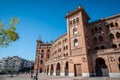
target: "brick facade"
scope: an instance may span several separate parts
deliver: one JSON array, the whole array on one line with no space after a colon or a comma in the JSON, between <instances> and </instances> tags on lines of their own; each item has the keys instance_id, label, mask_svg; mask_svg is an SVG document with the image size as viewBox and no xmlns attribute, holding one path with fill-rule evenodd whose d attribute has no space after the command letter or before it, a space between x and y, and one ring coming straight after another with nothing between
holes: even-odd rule
<instances>
[{"instance_id":1,"label":"brick facade","mask_svg":"<svg viewBox=\"0 0 120 80\"><path fill-rule=\"evenodd\" d=\"M96 21L92 22L88 22L90 18L86 12L83 8L79 6L78 8L73 11L69 12L65 17L67 21L67 33L63 35L53 42L51 43L44 43L40 40L37 41L36 58L35 64L34 66L34 70L37 71L46 73L47 75L64 76L120 76L120 14L100 19Z\"/></svg>"}]
</instances>

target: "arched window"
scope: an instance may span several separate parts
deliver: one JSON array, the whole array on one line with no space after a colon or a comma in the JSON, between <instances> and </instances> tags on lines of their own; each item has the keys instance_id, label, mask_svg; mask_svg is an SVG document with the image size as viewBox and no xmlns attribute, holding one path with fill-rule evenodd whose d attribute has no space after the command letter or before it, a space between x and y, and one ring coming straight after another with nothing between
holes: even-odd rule
<instances>
[{"instance_id":1,"label":"arched window","mask_svg":"<svg viewBox=\"0 0 120 80\"><path fill-rule=\"evenodd\" d=\"M108 24L106 25L107 29L109 29L109 25Z\"/></svg>"},{"instance_id":2,"label":"arched window","mask_svg":"<svg viewBox=\"0 0 120 80\"><path fill-rule=\"evenodd\" d=\"M105 49L105 46L101 46L101 49Z\"/></svg>"},{"instance_id":3,"label":"arched window","mask_svg":"<svg viewBox=\"0 0 120 80\"><path fill-rule=\"evenodd\" d=\"M99 28L95 27L95 31L98 31L98 29Z\"/></svg>"},{"instance_id":4,"label":"arched window","mask_svg":"<svg viewBox=\"0 0 120 80\"><path fill-rule=\"evenodd\" d=\"M99 47L97 46L96 45L95 50L99 50Z\"/></svg>"},{"instance_id":5,"label":"arched window","mask_svg":"<svg viewBox=\"0 0 120 80\"><path fill-rule=\"evenodd\" d=\"M107 66L104 59L99 57L99 59L98 57L95 61L95 65L96 63L95 68L96 76L100 76L98 77L104 76L108 77L109 75L108 67Z\"/></svg>"},{"instance_id":6,"label":"arched window","mask_svg":"<svg viewBox=\"0 0 120 80\"><path fill-rule=\"evenodd\" d=\"M99 41L102 42L103 41L103 37L101 36L99 36Z\"/></svg>"},{"instance_id":7,"label":"arched window","mask_svg":"<svg viewBox=\"0 0 120 80\"><path fill-rule=\"evenodd\" d=\"M73 28L73 34L77 34L77 28Z\"/></svg>"},{"instance_id":8,"label":"arched window","mask_svg":"<svg viewBox=\"0 0 120 80\"><path fill-rule=\"evenodd\" d=\"M65 46L64 45L63 50L65 50Z\"/></svg>"},{"instance_id":9,"label":"arched window","mask_svg":"<svg viewBox=\"0 0 120 80\"><path fill-rule=\"evenodd\" d=\"M94 37L93 39L93 43L97 43L97 37Z\"/></svg>"},{"instance_id":10,"label":"arched window","mask_svg":"<svg viewBox=\"0 0 120 80\"><path fill-rule=\"evenodd\" d=\"M118 25L117 21L115 24L116 28Z\"/></svg>"},{"instance_id":11,"label":"arched window","mask_svg":"<svg viewBox=\"0 0 120 80\"><path fill-rule=\"evenodd\" d=\"M79 17L77 17L76 20L77 23L79 23Z\"/></svg>"},{"instance_id":12,"label":"arched window","mask_svg":"<svg viewBox=\"0 0 120 80\"><path fill-rule=\"evenodd\" d=\"M69 24L72 25L72 21L69 21Z\"/></svg>"},{"instance_id":13,"label":"arched window","mask_svg":"<svg viewBox=\"0 0 120 80\"><path fill-rule=\"evenodd\" d=\"M43 52L44 52L44 50L40 51Z\"/></svg>"},{"instance_id":14,"label":"arched window","mask_svg":"<svg viewBox=\"0 0 120 80\"><path fill-rule=\"evenodd\" d=\"M45 55L41 54L41 58L45 57L43 56Z\"/></svg>"},{"instance_id":15,"label":"arched window","mask_svg":"<svg viewBox=\"0 0 120 80\"><path fill-rule=\"evenodd\" d=\"M94 33L94 29L91 29L91 32Z\"/></svg>"},{"instance_id":16,"label":"arched window","mask_svg":"<svg viewBox=\"0 0 120 80\"><path fill-rule=\"evenodd\" d=\"M78 46L78 40L76 39L74 39L74 46Z\"/></svg>"},{"instance_id":17,"label":"arched window","mask_svg":"<svg viewBox=\"0 0 120 80\"><path fill-rule=\"evenodd\" d=\"M110 23L110 26L113 27L114 27L113 23Z\"/></svg>"},{"instance_id":18,"label":"arched window","mask_svg":"<svg viewBox=\"0 0 120 80\"><path fill-rule=\"evenodd\" d=\"M112 48L117 48L117 45L116 44L112 44Z\"/></svg>"},{"instance_id":19,"label":"arched window","mask_svg":"<svg viewBox=\"0 0 120 80\"><path fill-rule=\"evenodd\" d=\"M66 53L66 56L68 56L68 53Z\"/></svg>"},{"instance_id":20,"label":"arched window","mask_svg":"<svg viewBox=\"0 0 120 80\"><path fill-rule=\"evenodd\" d=\"M41 65L43 62L43 60L40 60Z\"/></svg>"},{"instance_id":21,"label":"arched window","mask_svg":"<svg viewBox=\"0 0 120 80\"><path fill-rule=\"evenodd\" d=\"M73 24L75 24L75 19L73 19Z\"/></svg>"},{"instance_id":22,"label":"arched window","mask_svg":"<svg viewBox=\"0 0 120 80\"><path fill-rule=\"evenodd\" d=\"M68 49L68 45L66 45L66 51Z\"/></svg>"},{"instance_id":23,"label":"arched window","mask_svg":"<svg viewBox=\"0 0 120 80\"><path fill-rule=\"evenodd\" d=\"M99 28L100 32L102 29L100 26Z\"/></svg>"},{"instance_id":24,"label":"arched window","mask_svg":"<svg viewBox=\"0 0 120 80\"><path fill-rule=\"evenodd\" d=\"M109 36L110 38L111 39L115 39L113 34L111 32Z\"/></svg>"},{"instance_id":25,"label":"arched window","mask_svg":"<svg viewBox=\"0 0 120 80\"><path fill-rule=\"evenodd\" d=\"M120 38L120 33L118 31L116 34L117 39L118 38Z\"/></svg>"},{"instance_id":26,"label":"arched window","mask_svg":"<svg viewBox=\"0 0 120 80\"><path fill-rule=\"evenodd\" d=\"M49 48L48 51L49 52L50 52Z\"/></svg>"}]
</instances>

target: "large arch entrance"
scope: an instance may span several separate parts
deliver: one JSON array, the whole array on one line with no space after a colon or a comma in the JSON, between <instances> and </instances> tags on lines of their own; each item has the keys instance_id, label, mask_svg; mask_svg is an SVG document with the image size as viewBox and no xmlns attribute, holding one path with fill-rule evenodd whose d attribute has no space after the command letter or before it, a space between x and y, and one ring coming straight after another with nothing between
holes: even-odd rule
<instances>
[{"instance_id":1,"label":"large arch entrance","mask_svg":"<svg viewBox=\"0 0 120 80\"><path fill-rule=\"evenodd\" d=\"M118 65L120 71L120 56L119 58L119 64Z\"/></svg>"},{"instance_id":2,"label":"large arch entrance","mask_svg":"<svg viewBox=\"0 0 120 80\"><path fill-rule=\"evenodd\" d=\"M49 72L49 64L47 67L47 76Z\"/></svg>"},{"instance_id":3,"label":"large arch entrance","mask_svg":"<svg viewBox=\"0 0 120 80\"><path fill-rule=\"evenodd\" d=\"M65 76L68 76L68 71L69 67L68 60L65 65Z\"/></svg>"},{"instance_id":4,"label":"large arch entrance","mask_svg":"<svg viewBox=\"0 0 120 80\"><path fill-rule=\"evenodd\" d=\"M41 67L39 72L42 73L42 69Z\"/></svg>"},{"instance_id":5,"label":"large arch entrance","mask_svg":"<svg viewBox=\"0 0 120 80\"><path fill-rule=\"evenodd\" d=\"M52 63L50 71L50 75L53 75L53 69L54 71L53 65Z\"/></svg>"},{"instance_id":6,"label":"large arch entrance","mask_svg":"<svg viewBox=\"0 0 120 80\"><path fill-rule=\"evenodd\" d=\"M57 63L56 72L56 76L60 76L60 63Z\"/></svg>"},{"instance_id":7,"label":"large arch entrance","mask_svg":"<svg viewBox=\"0 0 120 80\"><path fill-rule=\"evenodd\" d=\"M95 68L96 72L96 76L109 76L109 73L107 65L105 64L105 60L102 58L97 58L96 60L96 64Z\"/></svg>"},{"instance_id":8,"label":"large arch entrance","mask_svg":"<svg viewBox=\"0 0 120 80\"><path fill-rule=\"evenodd\" d=\"M75 76L82 76L82 73L81 64L74 64L74 68Z\"/></svg>"}]
</instances>

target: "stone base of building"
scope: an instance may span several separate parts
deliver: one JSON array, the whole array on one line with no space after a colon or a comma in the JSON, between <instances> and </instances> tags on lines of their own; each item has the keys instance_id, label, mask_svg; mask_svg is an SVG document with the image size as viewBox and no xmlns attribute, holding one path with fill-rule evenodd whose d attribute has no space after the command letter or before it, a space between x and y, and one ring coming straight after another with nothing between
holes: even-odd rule
<instances>
[{"instance_id":1,"label":"stone base of building","mask_svg":"<svg viewBox=\"0 0 120 80\"><path fill-rule=\"evenodd\" d=\"M47 74L50 75L50 73Z\"/></svg>"},{"instance_id":2,"label":"stone base of building","mask_svg":"<svg viewBox=\"0 0 120 80\"><path fill-rule=\"evenodd\" d=\"M90 75L90 73L82 73L82 77L89 77Z\"/></svg>"},{"instance_id":3,"label":"stone base of building","mask_svg":"<svg viewBox=\"0 0 120 80\"><path fill-rule=\"evenodd\" d=\"M95 77L96 75L96 73L89 73L90 75L88 76L92 77Z\"/></svg>"},{"instance_id":4,"label":"stone base of building","mask_svg":"<svg viewBox=\"0 0 120 80\"><path fill-rule=\"evenodd\" d=\"M61 76L65 76L65 73L60 73Z\"/></svg>"},{"instance_id":5,"label":"stone base of building","mask_svg":"<svg viewBox=\"0 0 120 80\"><path fill-rule=\"evenodd\" d=\"M120 73L109 73L109 76L112 77L120 77Z\"/></svg>"},{"instance_id":6,"label":"stone base of building","mask_svg":"<svg viewBox=\"0 0 120 80\"><path fill-rule=\"evenodd\" d=\"M53 73L53 76L56 76L56 73Z\"/></svg>"},{"instance_id":7,"label":"stone base of building","mask_svg":"<svg viewBox=\"0 0 120 80\"><path fill-rule=\"evenodd\" d=\"M69 76L74 76L74 73L69 73Z\"/></svg>"}]
</instances>

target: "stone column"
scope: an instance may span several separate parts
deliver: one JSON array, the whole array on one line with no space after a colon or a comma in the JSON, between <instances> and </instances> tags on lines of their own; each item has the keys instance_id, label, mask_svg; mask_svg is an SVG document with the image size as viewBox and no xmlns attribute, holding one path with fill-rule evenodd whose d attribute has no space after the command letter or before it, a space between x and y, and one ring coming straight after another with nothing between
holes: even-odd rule
<instances>
[{"instance_id":1,"label":"stone column","mask_svg":"<svg viewBox=\"0 0 120 80\"><path fill-rule=\"evenodd\" d=\"M85 77L89 77L90 76L89 69L88 61L87 56L84 56L84 58L82 58L82 66L81 64L82 70L82 76Z\"/></svg>"},{"instance_id":2,"label":"stone column","mask_svg":"<svg viewBox=\"0 0 120 80\"><path fill-rule=\"evenodd\" d=\"M60 74L61 76L65 76L65 63L61 62L61 69Z\"/></svg>"},{"instance_id":3,"label":"stone column","mask_svg":"<svg viewBox=\"0 0 120 80\"><path fill-rule=\"evenodd\" d=\"M54 70L53 68L53 75L56 76L56 63L54 63L53 66Z\"/></svg>"},{"instance_id":4,"label":"stone column","mask_svg":"<svg viewBox=\"0 0 120 80\"><path fill-rule=\"evenodd\" d=\"M69 63L69 67L68 71L69 69L69 74L67 75L71 76L74 76L75 75L74 72L74 65L72 60L71 59Z\"/></svg>"}]
</instances>

